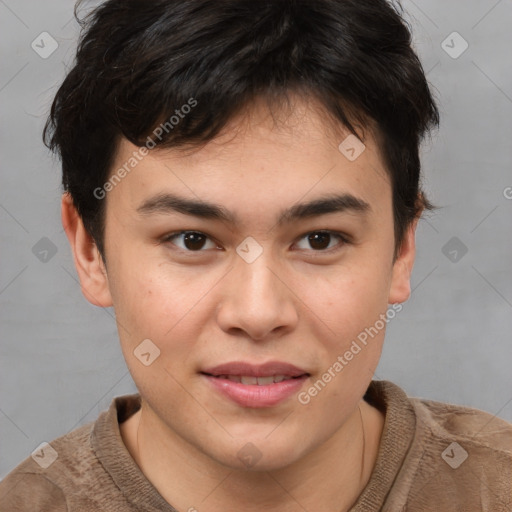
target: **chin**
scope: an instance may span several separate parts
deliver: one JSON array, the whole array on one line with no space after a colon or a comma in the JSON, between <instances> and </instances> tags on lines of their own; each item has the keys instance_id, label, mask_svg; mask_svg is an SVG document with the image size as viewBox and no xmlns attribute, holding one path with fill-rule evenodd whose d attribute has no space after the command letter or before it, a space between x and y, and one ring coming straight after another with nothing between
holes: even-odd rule
<instances>
[{"instance_id":1,"label":"chin","mask_svg":"<svg viewBox=\"0 0 512 512\"><path fill-rule=\"evenodd\" d=\"M276 437L272 442L262 437L254 437L246 436L246 437L234 439L230 446L210 455L221 464L231 469L239 471L243 470L255 472L280 470L293 463L300 458L301 454L298 449L299 443L299 439L295 442L289 437L286 439Z\"/></svg>"}]
</instances>

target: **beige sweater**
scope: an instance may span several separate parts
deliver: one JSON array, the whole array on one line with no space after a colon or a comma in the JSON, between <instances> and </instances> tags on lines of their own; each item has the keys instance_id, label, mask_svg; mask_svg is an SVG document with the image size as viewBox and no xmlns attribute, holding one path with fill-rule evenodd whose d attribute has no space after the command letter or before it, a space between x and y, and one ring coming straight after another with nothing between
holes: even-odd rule
<instances>
[{"instance_id":1,"label":"beige sweater","mask_svg":"<svg viewBox=\"0 0 512 512\"><path fill-rule=\"evenodd\" d=\"M372 381L364 399L384 412L386 417L377 460L369 482L350 512L474 512L512 512L512 425L487 413L473 409L409 397L397 386L387 381ZM119 425L140 408L140 395L134 394L114 398L107 412L102 412L96 420L52 441L49 446L20 463L0 484L0 512L125 512L144 511L177 512L160 495L139 469L127 450L120 435Z\"/></svg>"}]
</instances>

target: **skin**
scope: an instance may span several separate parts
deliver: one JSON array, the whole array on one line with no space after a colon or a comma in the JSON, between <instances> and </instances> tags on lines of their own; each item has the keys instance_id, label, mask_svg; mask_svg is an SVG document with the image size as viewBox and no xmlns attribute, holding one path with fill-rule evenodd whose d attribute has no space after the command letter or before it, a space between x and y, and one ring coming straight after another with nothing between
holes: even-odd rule
<instances>
[{"instance_id":1,"label":"skin","mask_svg":"<svg viewBox=\"0 0 512 512\"><path fill-rule=\"evenodd\" d=\"M346 351L356 336L385 314L389 304L404 302L410 295L410 276L414 260L416 220L408 228L397 259L393 260L394 244L391 185L372 134L366 134L364 152L352 163L337 148L349 132L332 130L317 105L298 100L293 109L277 125L263 104L256 101L246 114L233 120L217 138L191 154L176 149L151 151L106 197L105 265L67 194L62 197L62 216L85 298L95 305L115 308L121 345L128 367L142 397L142 409L119 426L125 444L145 475L168 502L182 512L193 508L210 512L238 510L257 511L349 510L369 480L376 458L384 419L383 414L362 400L379 360L384 338L384 328L305 406L294 396L275 406L261 409L240 406L212 389L198 372L206 367L239 359L259 363L274 360L290 362L312 374L301 389L306 390ZM219 204L239 217L237 224L167 211L143 215L136 210L144 201L162 191ZM276 225L282 209L334 193L349 193L369 204L368 211L341 211ZM160 349L160 356L146 367L134 355L135 348L147 337ZM247 263L235 250L248 235L254 238L264 251L253 263ZM198 231L208 236L198 253L180 236L164 241L164 236L183 230ZM308 234L325 229L350 236L347 244L333 235L322 248L308 241ZM249 442L256 446L262 458L248 469L236 454ZM120 168L137 148L122 139L113 169Z\"/></svg>"}]
</instances>

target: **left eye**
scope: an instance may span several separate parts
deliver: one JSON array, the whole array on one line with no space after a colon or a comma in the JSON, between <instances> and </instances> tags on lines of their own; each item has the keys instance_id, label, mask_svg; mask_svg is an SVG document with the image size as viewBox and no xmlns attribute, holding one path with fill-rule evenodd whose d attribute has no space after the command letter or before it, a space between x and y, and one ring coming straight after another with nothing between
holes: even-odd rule
<instances>
[{"instance_id":1,"label":"left eye","mask_svg":"<svg viewBox=\"0 0 512 512\"><path fill-rule=\"evenodd\" d=\"M342 243L337 245L342 245L348 242L346 238L340 234L329 231L316 231L307 234L302 237L301 240L306 240L310 247L314 249L316 252L325 250L333 247L331 244L333 238L337 238ZM307 247L304 249L308 249Z\"/></svg>"}]
</instances>

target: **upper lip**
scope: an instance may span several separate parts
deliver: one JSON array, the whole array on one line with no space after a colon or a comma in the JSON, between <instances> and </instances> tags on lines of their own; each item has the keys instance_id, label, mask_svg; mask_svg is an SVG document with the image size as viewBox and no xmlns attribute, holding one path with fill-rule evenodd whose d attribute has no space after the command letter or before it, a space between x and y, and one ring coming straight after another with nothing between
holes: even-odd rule
<instances>
[{"instance_id":1,"label":"upper lip","mask_svg":"<svg viewBox=\"0 0 512 512\"><path fill-rule=\"evenodd\" d=\"M242 376L265 377L279 375L283 375L289 377L297 377L309 373L305 370L286 362L274 361L267 362L263 364L253 364L241 361L234 361L207 368L200 372L206 374L215 376L224 375Z\"/></svg>"}]
</instances>

